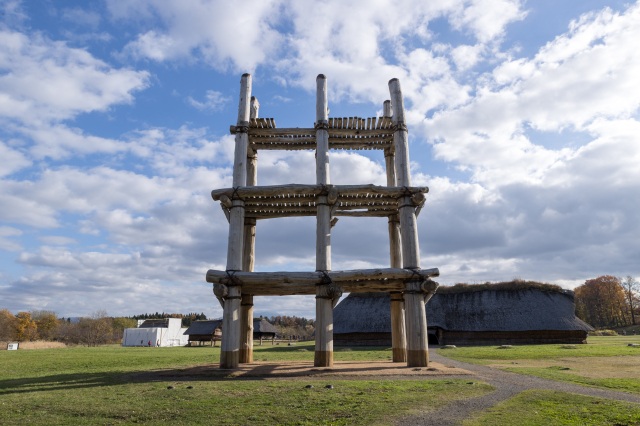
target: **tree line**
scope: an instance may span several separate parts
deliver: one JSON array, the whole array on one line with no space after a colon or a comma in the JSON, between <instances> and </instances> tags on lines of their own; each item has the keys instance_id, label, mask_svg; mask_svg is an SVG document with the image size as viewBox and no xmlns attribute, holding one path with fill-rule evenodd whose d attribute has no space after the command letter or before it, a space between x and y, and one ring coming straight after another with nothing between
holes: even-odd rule
<instances>
[{"instance_id":1,"label":"tree line","mask_svg":"<svg viewBox=\"0 0 640 426\"><path fill-rule=\"evenodd\" d=\"M640 283L631 276L620 278L606 274L597 278L588 280L574 290L575 296L576 316L596 328L613 328L637 325L640 320Z\"/></svg>"},{"instance_id":2,"label":"tree line","mask_svg":"<svg viewBox=\"0 0 640 426\"><path fill-rule=\"evenodd\" d=\"M109 317L105 311L97 311L90 316L72 320L71 318L59 318L55 312L42 310L27 312L20 312L15 315L6 309L0 309L0 341L16 341L20 342L41 340L48 341L58 341L67 344L77 344L91 346L113 343L120 343L123 337L124 329L137 327L137 320L146 319L182 318L183 327L187 327L194 321L208 319L204 313L173 314L161 313L141 314L128 317Z\"/></svg>"},{"instance_id":3,"label":"tree line","mask_svg":"<svg viewBox=\"0 0 640 426\"><path fill-rule=\"evenodd\" d=\"M182 327L189 327L193 321L207 320L207 316L203 313L190 313L186 314L176 313L154 312L156 313L147 313L136 315L129 317L136 320L157 319L174 318L178 318L182 319Z\"/></svg>"},{"instance_id":4,"label":"tree line","mask_svg":"<svg viewBox=\"0 0 640 426\"><path fill-rule=\"evenodd\" d=\"M315 321L312 319L307 319L303 317L278 315L265 318L268 322L275 326L278 331L278 336L289 337L294 337L298 339L310 339L314 335L315 329Z\"/></svg>"},{"instance_id":5,"label":"tree line","mask_svg":"<svg viewBox=\"0 0 640 426\"><path fill-rule=\"evenodd\" d=\"M59 318L55 312L45 310L28 312L20 312L14 315L6 309L0 309L0 341L15 341L19 342L41 340L62 342L66 344L78 344L90 346L120 342L125 328L131 328L136 327L136 320L124 317L110 317L103 311L97 311L89 317L80 318L73 321L69 318Z\"/></svg>"}]
</instances>

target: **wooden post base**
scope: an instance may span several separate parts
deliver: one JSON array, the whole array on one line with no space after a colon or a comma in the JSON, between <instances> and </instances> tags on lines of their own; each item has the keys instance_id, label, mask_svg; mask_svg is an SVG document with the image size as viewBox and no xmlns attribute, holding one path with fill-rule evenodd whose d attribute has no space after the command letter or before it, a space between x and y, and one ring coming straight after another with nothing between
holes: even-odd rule
<instances>
[{"instance_id":1,"label":"wooden post base","mask_svg":"<svg viewBox=\"0 0 640 426\"><path fill-rule=\"evenodd\" d=\"M239 351L221 351L220 356L220 368L227 369L233 369L238 368L239 364Z\"/></svg>"},{"instance_id":2,"label":"wooden post base","mask_svg":"<svg viewBox=\"0 0 640 426\"><path fill-rule=\"evenodd\" d=\"M333 351L319 351L315 350L314 365L316 367L333 367Z\"/></svg>"},{"instance_id":3,"label":"wooden post base","mask_svg":"<svg viewBox=\"0 0 640 426\"><path fill-rule=\"evenodd\" d=\"M392 361L395 362L405 362L407 361L405 348L392 348Z\"/></svg>"},{"instance_id":4,"label":"wooden post base","mask_svg":"<svg viewBox=\"0 0 640 426\"><path fill-rule=\"evenodd\" d=\"M240 349L239 354L239 362L242 363L253 363L253 352L252 348L249 348L245 349Z\"/></svg>"},{"instance_id":5,"label":"wooden post base","mask_svg":"<svg viewBox=\"0 0 640 426\"><path fill-rule=\"evenodd\" d=\"M407 350L407 367L427 367L429 362L428 355L428 350Z\"/></svg>"}]
</instances>

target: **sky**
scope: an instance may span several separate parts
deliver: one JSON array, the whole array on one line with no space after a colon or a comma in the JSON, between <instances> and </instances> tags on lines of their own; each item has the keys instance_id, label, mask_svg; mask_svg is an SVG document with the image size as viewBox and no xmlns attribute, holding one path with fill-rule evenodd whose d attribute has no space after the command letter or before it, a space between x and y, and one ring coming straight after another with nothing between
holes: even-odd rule
<instances>
[{"instance_id":1,"label":"sky","mask_svg":"<svg viewBox=\"0 0 640 426\"><path fill-rule=\"evenodd\" d=\"M279 127L312 127L315 116L315 82L317 74L327 75L330 116L378 117L389 94L388 81L398 77L403 90L410 145L412 184L431 189L418 221L422 268L439 267L441 284L496 282L515 278L553 283L569 289L601 275L640 277L640 53L640 1L592 0L447 0L255 1L157 0L35 1L0 0L0 307L14 311L50 310L64 317L89 315L102 310L113 316L155 312L202 312L213 318L223 313L205 278L207 269L225 269L228 223L209 191L231 186L234 140L228 128L236 123L241 74L251 73L261 117L273 117ZM315 270L315 218L289 218L258 222L255 271ZM387 219L341 218L332 231L333 270L389 266ZM315 183L314 152L262 151L258 153L258 184ZM331 179L333 184L386 183L383 153L331 151ZM315 317L315 300L312 296L256 297L254 314Z\"/></svg>"}]
</instances>

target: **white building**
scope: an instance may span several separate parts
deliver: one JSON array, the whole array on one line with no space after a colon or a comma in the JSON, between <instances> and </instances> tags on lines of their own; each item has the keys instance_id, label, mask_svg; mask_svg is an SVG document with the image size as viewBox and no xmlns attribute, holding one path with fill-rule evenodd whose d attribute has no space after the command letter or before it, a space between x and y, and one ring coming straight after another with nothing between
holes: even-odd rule
<instances>
[{"instance_id":1,"label":"white building","mask_svg":"<svg viewBox=\"0 0 640 426\"><path fill-rule=\"evenodd\" d=\"M124 330L124 334L122 342L122 346L158 346L162 347L181 346L186 346L188 342L188 336L183 334L186 329L181 327L181 318L168 318L164 319L138 320L138 328L128 328Z\"/></svg>"}]
</instances>

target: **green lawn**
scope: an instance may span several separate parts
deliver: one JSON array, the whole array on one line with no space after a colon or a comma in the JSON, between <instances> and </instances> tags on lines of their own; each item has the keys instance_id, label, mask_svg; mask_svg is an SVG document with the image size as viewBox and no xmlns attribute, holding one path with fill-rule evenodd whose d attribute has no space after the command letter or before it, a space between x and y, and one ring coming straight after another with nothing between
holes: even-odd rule
<instances>
[{"instance_id":1,"label":"green lawn","mask_svg":"<svg viewBox=\"0 0 640 426\"><path fill-rule=\"evenodd\" d=\"M538 345L524 345L516 346L506 349L500 349L498 345L488 346L477 346L467 347L461 346L454 349L438 349L438 353L444 356L461 361L486 365L491 364L496 360L550 359L556 359L564 357L599 357L622 356L640 356L640 347L629 347L629 343L640 344L640 336L593 336L588 338L587 344L567 345L554 344Z\"/></svg>"},{"instance_id":2,"label":"green lawn","mask_svg":"<svg viewBox=\"0 0 640 426\"><path fill-rule=\"evenodd\" d=\"M640 425L640 405L561 392L538 390L524 391L513 398L498 404L475 417L464 422L464 426L498 426L511 425L526 426L573 425L577 426L596 425Z\"/></svg>"},{"instance_id":3,"label":"green lawn","mask_svg":"<svg viewBox=\"0 0 640 426\"><path fill-rule=\"evenodd\" d=\"M439 349L439 353L447 357L466 362L487 365L522 374L526 374L554 380L569 382L596 387L636 393L640 393L640 347L629 347L629 343L640 343L640 336L604 336L600 337L589 337L587 345L534 345L516 346L506 349L501 349L497 346L469 347L461 347L453 349Z\"/></svg>"},{"instance_id":4,"label":"green lawn","mask_svg":"<svg viewBox=\"0 0 640 426\"><path fill-rule=\"evenodd\" d=\"M78 347L61 349L0 351L0 424L75 425L158 424L165 421L174 424L241 424L245 425L280 424L326 424L347 425L386 424L408 414L432 410L455 400L481 395L492 390L491 386L466 379L454 380L395 380L371 378L360 380L343 380L328 378L267 379L230 379L206 374L217 367L219 348L204 347L190 348L123 348L116 345L93 348ZM285 345L256 347L255 358L273 361L292 360L313 362L313 343L290 346ZM335 359L347 361L384 360L391 354L388 349L337 350ZM184 374L196 367L204 368L199 375Z\"/></svg>"},{"instance_id":5,"label":"green lawn","mask_svg":"<svg viewBox=\"0 0 640 426\"><path fill-rule=\"evenodd\" d=\"M390 379L367 376L353 380L323 377L299 377L294 379L234 378L212 372L217 370L220 347L168 348L124 348L115 345L94 348L76 347L59 349L0 351L0 424L75 425L157 424L167 422L174 424L269 425L274 424L309 425L314 424L357 425L390 424L408 415L433 410L458 400L478 396L491 391L491 386L468 379ZM640 348L627 347L627 343L640 342L640 337L590 337L589 344L568 348L562 345L540 345L497 349L493 347L475 347L440 350L444 355L465 361L496 365L518 372L591 385L638 392L635 363L640 361ZM640 406L553 392L523 392L473 419L473 425L539 424L544 425L567 424L640 424ZM255 346L254 357L256 361L303 361L313 364L314 342L290 345L286 344ZM336 348L334 359L338 361L382 361L391 359L390 348Z\"/></svg>"}]
</instances>

